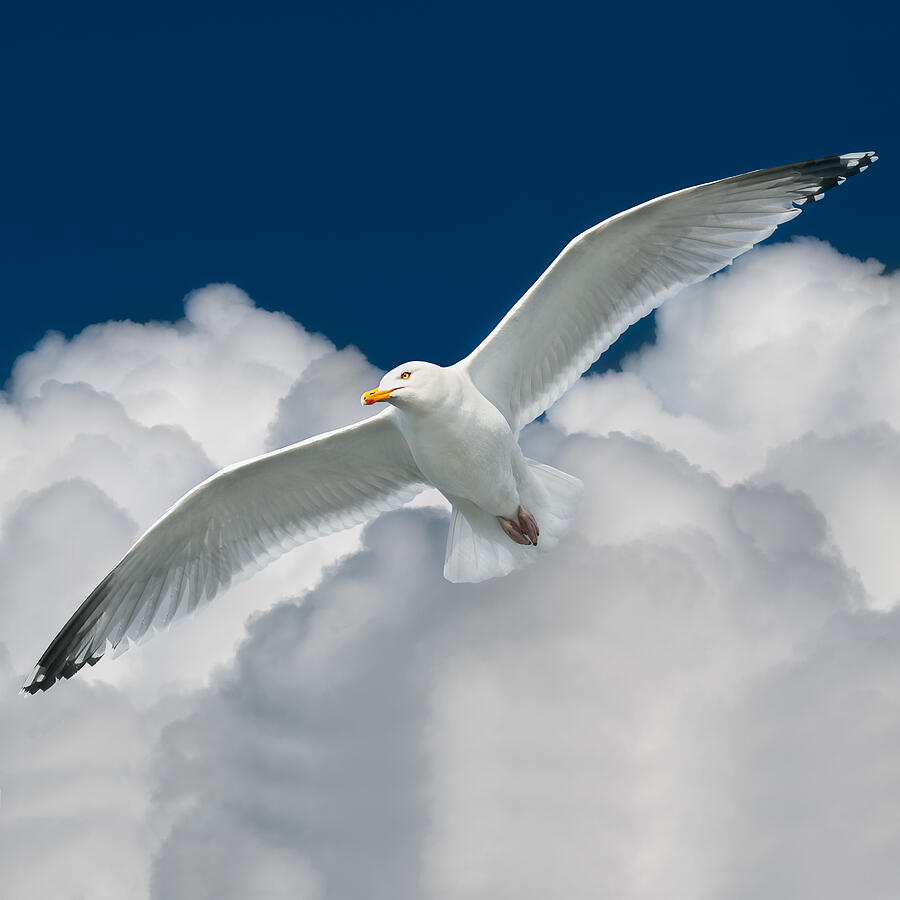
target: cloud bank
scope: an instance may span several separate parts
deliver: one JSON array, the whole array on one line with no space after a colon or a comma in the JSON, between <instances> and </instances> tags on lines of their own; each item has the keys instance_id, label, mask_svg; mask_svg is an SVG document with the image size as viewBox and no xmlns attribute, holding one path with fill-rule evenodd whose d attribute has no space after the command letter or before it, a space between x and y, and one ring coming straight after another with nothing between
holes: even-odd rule
<instances>
[{"instance_id":1,"label":"cloud bank","mask_svg":"<svg viewBox=\"0 0 900 900\"><path fill-rule=\"evenodd\" d=\"M37 698L16 696L20 680L81 597L168 503L215 467L362 416L357 397L378 375L364 358L253 304L233 286L212 286L191 296L182 323L95 325L71 341L51 336L18 363L1 404L0 555L0 871L15 896L199 898L597 898L888 897L900 879L896 809L900 780L900 565L895 550L900 524L900 283L876 263L853 260L816 241L757 249L728 272L669 301L658 314L657 343L624 361L623 372L585 378L522 439L529 454L581 477L587 488L576 529L545 565L482 585L451 585L440 578L446 522L442 511L418 507L386 515L366 528L302 547L234 589L194 620Z\"/></svg>"}]
</instances>

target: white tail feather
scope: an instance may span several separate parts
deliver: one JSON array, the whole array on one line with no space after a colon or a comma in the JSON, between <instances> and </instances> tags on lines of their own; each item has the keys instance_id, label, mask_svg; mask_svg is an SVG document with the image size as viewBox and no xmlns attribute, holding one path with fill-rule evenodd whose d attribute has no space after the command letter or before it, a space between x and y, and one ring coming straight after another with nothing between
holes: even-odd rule
<instances>
[{"instance_id":1,"label":"white tail feather","mask_svg":"<svg viewBox=\"0 0 900 900\"><path fill-rule=\"evenodd\" d=\"M554 548L571 523L577 508L583 485L578 479L552 467L527 459L527 478L519 487L521 503L534 515L541 532L537 547L517 545L507 536L494 516L485 512L469 500L451 497L453 508L445 556L444 577L453 582L476 582L505 575L517 568L530 564Z\"/></svg>"}]
</instances>

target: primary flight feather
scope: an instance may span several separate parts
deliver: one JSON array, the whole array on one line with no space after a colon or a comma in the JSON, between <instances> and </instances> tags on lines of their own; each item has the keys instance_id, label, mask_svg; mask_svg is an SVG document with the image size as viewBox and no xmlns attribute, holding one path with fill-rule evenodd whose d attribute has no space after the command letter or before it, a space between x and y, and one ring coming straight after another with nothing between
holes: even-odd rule
<instances>
[{"instance_id":1,"label":"primary flight feather","mask_svg":"<svg viewBox=\"0 0 900 900\"><path fill-rule=\"evenodd\" d=\"M429 484L439 489L453 505L443 574L452 581L478 581L508 573L555 547L574 514L582 486L574 477L524 457L518 445L518 431L558 399L624 330L678 291L722 269L830 189L878 159L864 151L761 170L677 191L613 216L575 238L471 355L448 368L414 361L395 368L361 398L364 405L384 402L390 407L370 419L225 468L190 491L148 529L77 610L43 654L23 690L36 693L98 661L109 648L120 650L213 598L251 563L261 564L304 541L350 526L403 503Z\"/></svg>"}]
</instances>

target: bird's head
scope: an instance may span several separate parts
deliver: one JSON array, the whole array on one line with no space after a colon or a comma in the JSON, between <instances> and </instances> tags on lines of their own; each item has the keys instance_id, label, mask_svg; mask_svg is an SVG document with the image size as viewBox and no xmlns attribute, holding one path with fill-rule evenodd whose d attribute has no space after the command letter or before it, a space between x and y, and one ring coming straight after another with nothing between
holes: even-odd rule
<instances>
[{"instance_id":1,"label":"bird's head","mask_svg":"<svg viewBox=\"0 0 900 900\"><path fill-rule=\"evenodd\" d=\"M445 371L442 367L422 361L406 362L396 367L385 375L377 388L365 392L361 398L362 406L368 406L378 402L387 402L398 407L415 407L421 405L432 406L445 396Z\"/></svg>"}]
</instances>

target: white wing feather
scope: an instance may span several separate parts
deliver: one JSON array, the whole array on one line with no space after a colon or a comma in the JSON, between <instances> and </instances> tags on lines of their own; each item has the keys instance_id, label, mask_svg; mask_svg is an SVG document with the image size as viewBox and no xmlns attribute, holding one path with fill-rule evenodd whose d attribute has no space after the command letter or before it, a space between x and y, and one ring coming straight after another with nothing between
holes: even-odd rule
<instances>
[{"instance_id":1,"label":"white wing feather","mask_svg":"<svg viewBox=\"0 0 900 900\"><path fill-rule=\"evenodd\" d=\"M463 361L476 387L503 412L515 432L554 403L625 329L676 293L718 271L772 233L778 225L798 215L803 204L821 198L824 191L839 184L877 159L871 151L815 160L750 173L677 191L613 216L575 238L473 353Z\"/></svg>"},{"instance_id":2,"label":"white wing feather","mask_svg":"<svg viewBox=\"0 0 900 900\"><path fill-rule=\"evenodd\" d=\"M370 419L223 469L190 491L145 533L83 603L41 657L24 690L30 692L48 689L58 678L71 676L85 664L95 664L109 646L124 647L146 635L151 627L161 628L205 603L230 584L235 575L253 563L260 564L307 540L354 525L408 500L423 488L422 477L402 436L393 421L394 411L389 409Z\"/></svg>"}]
</instances>

